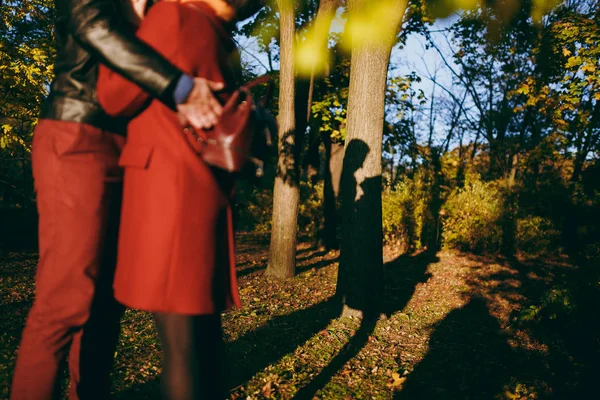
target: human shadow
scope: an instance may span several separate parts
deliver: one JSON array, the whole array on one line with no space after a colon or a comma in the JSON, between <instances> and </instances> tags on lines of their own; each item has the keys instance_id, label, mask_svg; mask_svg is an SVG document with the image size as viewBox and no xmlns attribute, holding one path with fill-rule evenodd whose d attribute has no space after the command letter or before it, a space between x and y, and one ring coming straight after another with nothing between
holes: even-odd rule
<instances>
[{"instance_id":1,"label":"human shadow","mask_svg":"<svg viewBox=\"0 0 600 400\"><path fill-rule=\"evenodd\" d=\"M364 347L376 327L377 321L382 314L389 315L404 308L411 298L418 283L428 280L427 266L438 258L432 253L423 253L413 256L402 256L384 266L382 262L381 237L372 233L381 231L380 220L376 216L381 214L381 202L374 201L381 195L381 177L375 177L364 180L360 186L363 196L356 196L358 190L355 172L362 167L370 148L361 140L354 140L347 146L346 155L350 161L345 163L342 179L345 183L346 212L350 218L368 221L373 229L366 229L362 236L358 234L358 242L352 242L357 237L344 237L347 247L341 247L340 264L346 256L347 268L340 268L338 276L342 275L342 281L338 281L337 294L326 301L300 311L272 319L263 327L248 333L227 346L231 375L230 387L235 388L265 368L307 341L329 324L331 320L340 316L344 307L349 305L363 312L360 326L355 334L321 372L296 394L296 398L310 398L328 383L335 374ZM369 268L367 263L356 269L356 262L351 266L348 260L365 255L376 267ZM374 302L368 301L367 297L378 299ZM356 253L357 248L362 254Z\"/></svg>"},{"instance_id":2,"label":"human shadow","mask_svg":"<svg viewBox=\"0 0 600 400\"><path fill-rule=\"evenodd\" d=\"M437 325L431 338L429 352L409 376L397 398L490 398L507 393L525 390L535 394L540 398L592 398L596 392L597 372L600 368L600 317L597 312L600 307L600 289L589 282L599 282L600 276L597 267L571 265L564 260L520 259L512 257L487 255L469 257L481 265L470 267L474 273L467 279L469 302L466 306L453 311ZM502 327L486 305L504 304L514 310Z\"/></svg>"},{"instance_id":3,"label":"human shadow","mask_svg":"<svg viewBox=\"0 0 600 400\"><path fill-rule=\"evenodd\" d=\"M348 144L345 152L340 184L340 208L342 220L340 259L336 292L345 304L346 308L356 310L360 313L374 314L377 310L377 302L382 285L383 255L382 244L383 240L381 224L382 219L381 200L381 176L366 177L359 185L357 172L362 169L371 149L363 140L353 139Z\"/></svg>"},{"instance_id":4,"label":"human shadow","mask_svg":"<svg viewBox=\"0 0 600 400\"><path fill-rule=\"evenodd\" d=\"M499 323L489 312L484 299L475 297L464 306L449 313L447 317L436 326L429 343L429 352L408 377L401 391L396 394L396 399L491 399L504 392L503 388L510 378L512 370L522 368L519 357L507 342L506 337L502 336Z\"/></svg>"},{"instance_id":5,"label":"human shadow","mask_svg":"<svg viewBox=\"0 0 600 400\"><path fill-rule=\"evenodd\" d=\"M600 282L600 273L596 265L581 264L577 265L567 264L563 261L508 259L503 271L487 274L478 281L469 282L473 292L483 295L500 297L505 301L516 302L516 310L511 317L511 328L525 332L535 341L544 347L544 351L537 351L543 359L543 368L537 368L535 378L550 387L554 396L558 398L590 398L596 391L597 370L600 370L600 317L597 311L600 306L600 287L590 282ZM521 378L524 373L522 369L514 372Z\"/></svg>"}]
</instances>

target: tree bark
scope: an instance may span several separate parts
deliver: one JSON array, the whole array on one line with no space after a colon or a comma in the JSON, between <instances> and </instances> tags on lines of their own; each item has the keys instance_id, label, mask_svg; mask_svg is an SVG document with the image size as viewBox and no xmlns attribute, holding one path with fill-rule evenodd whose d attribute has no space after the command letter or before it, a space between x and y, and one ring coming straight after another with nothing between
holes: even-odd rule
<instances>
[{"instance_id":1,"label":"tree bark","mask_svg":"<svg viewBox=\"0 0 600 400\"><path fill-rule=\"evenodd\" d=\"M323 138L326 155L326 164L324 180L323 219L323 227L321 237L321 244L328 250L339 249L339 242L337 234L338 219L337 214L337 203L339 192L340 179L342 171L344 150L343 144L332 142L331 138L327 133Z\"/></svg>"},{"instance_id":2,"label":"tree bark","mask_svg":"<svg viewBox=\"0 0 600 400\"><path fill-rule=\"evenodd\" d=\"M306 116L309 112L308 106L310 87L310 80L304 79L295 80L295 63L294 59L295 37L295 19L294 2L287 0L277 0L280 16L280 67L279 128L279 152L276 178L274 188L272 230L268 264L266 274L277 279L286 279L295 276L297 233L297 219L299 207L299 167L302 145L307 125ZM330 23L337 0L326 0L320 7L316 23L320 23L319 18L328 18Z\"/></svg>"},{"instance_id":3,"label":"tree bark","mask_svg":"<svg viewBox=\"0 0 600 400\"><path fill-rule=\"evenodd\" d=\"M380 305L379 296L382 291L383 259L382 244L382 202L381 197L382 145L384 118L385 93L390 55L395 35L404 11L403 2L395 1L397 21L389 30L387 40L381 38L353 38L346 141L340 189L342 234L340 261L337 285L337 294L344 303L343 315L368 317L378 313ZM350 0L350 18L362 12L373 3L368 0Z\"/></svg>"},{"instance_id":4,"label":"tree bark","mask_svg":"<svg viewBox=\"0 0 600 400\"><path fill-rule=\"evenodd\" d=\"M297 219L299 204L299 192L296 156L297 151L296 146L295 90L294 51L295 29L295 14L292 2L285 0L278 0L280 16L280 86L278 122L279 126L279 142L277 172L274 187L272 228L269 254L266 275L279 279L292 278L295 274L297 230Z\"/></svg>"}]
</instances>

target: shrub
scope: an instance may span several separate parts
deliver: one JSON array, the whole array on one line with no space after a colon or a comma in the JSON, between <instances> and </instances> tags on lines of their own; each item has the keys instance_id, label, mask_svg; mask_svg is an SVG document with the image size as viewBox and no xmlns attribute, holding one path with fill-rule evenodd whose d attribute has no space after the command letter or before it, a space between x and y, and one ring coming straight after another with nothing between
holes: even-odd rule
<instances>
[{"instance_id":1,"label":"shrub","mask_svg":"<svg viewBox=\"0 0 600 400\"><path fill-rule=\"evenodd\" d=\"M516 246L518 250L526 254L533 255L540 255L556 253L559 248L560 232L554 227L552 222L549 218L545 218L537 216L529 216L517 220L516 227Z\"/></svg>"},{"instance_id":2,"label":"shrub","mask_svg":"<svg viewBox=\"0 0 600 400\"><path fill-rule=\"evenodd\" d=\"M388 244L395 243L401 245L407 249L413 245L415 233L415 201L412 188L414 186L410 180L405 180L393 189L387 189L383 192L382 199L383 234L384 242Z\"/></svg>"},{"instance_id":3,"label":"shrub","mask_svg":"<svg viewBox=\"0 0 600 400\"><path fill-rule=\"evenodd\" d=\"M298 219L298 234L314 240L318 237L323 217L323 183L321 182L313 186L305 182L301 182L300 187L300 201Z\"/></svg>"},{"instance_id":4,"label":"shrub","mask_svg":"<svg viewBox=\"0 0 600 400\"><path fill-rule=\"evenodd\" d=\"M438 197L442 187L437 187L438 196L435 196L436 184L432 178L423 173L416 173L413 179L406 177L392 188L387 188L383 193L382 201L383 213L383 231L385 243L394 243L404 246L405 250L414 249L437 245L438 237L439 205L441 201Z\"/></svg>"},{"instance_id":5,"label":"shrub","mask_svg":"<svg viewBox=\"0 0 600 400\"><path fill-rule=\"evenodd\" d=\"M261 234L265 234L270 232L271 228L273 195L271 189L252 188L250 189L243 187L238 192L236 196L236 220L236 229L255 232Z\"/></svg>"},{"instance_id":6,"label":"shrub","mask_svg":"<svg viewBox=\"0 0 600 400\"><path fill-rule=\"evenodd\" d=\"M270 233L272 222L273 200L273 190L269 188L252 187L248 184L245 185L241 184L238 190L236 197L236 228L240 230L251 231L258 234L265 234ZM298 234L310 238L315 238L318 232L322 218L322 209L323 185L319 184L314 187L302 181L300 191L300 201L298 219Z\"/></svg>"},{"instance_id":7,"label":"shrub","mask_svg":"<svg viewBox=\"0 0 600 400\"><path fill-rule=\"evenodd\" d=\"M446 217L443 224L443 240L446 247L465 251L482 252L494 252L500 249L502 242L501 220L504 212L504 196L496 182L482 182L475 179L467 182L464 188L455 190L449 197L444 207Z\"/></svg>"}]
</instances>

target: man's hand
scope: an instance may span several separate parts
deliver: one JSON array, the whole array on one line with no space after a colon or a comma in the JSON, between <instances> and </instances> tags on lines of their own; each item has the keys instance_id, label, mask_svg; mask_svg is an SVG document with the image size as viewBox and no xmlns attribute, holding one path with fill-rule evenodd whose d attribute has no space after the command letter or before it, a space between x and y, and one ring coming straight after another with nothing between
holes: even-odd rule
<instances>
[{"instance_id":1,"label":"man's hand","mask_svg":"<svg viewBox=\"0 0 600 400\"><path fill-rule=\"evenodd\" d=\"M181 120L190 125L197 130L202 129L209 129L215 126L222 112L222 107L212 92L224 89L224 84L211 81L201 78L194 78L194 86L187 99L186 103L178 105L177 108Z\"/></svg>"},{"instance_id":2,"label":"man's hand","mask_svg":"<svg viewBox=\"0 0 600 400\"><path fill-rule=\"evenodd\" d=\"M130 0L124 2L124 13L127 19L134 27L138 28L144 18L144 13L149 0Z\"/></svg>"}]
</instances>

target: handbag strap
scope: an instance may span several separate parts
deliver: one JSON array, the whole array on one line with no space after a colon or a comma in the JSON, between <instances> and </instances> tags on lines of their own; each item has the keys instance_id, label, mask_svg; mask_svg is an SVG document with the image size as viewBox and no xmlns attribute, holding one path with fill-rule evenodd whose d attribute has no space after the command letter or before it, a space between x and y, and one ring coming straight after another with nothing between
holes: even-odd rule
<instances>
[{"instance_id":1,"label":"handbag strap","mask_svg":"<svg viewBox=\"0 0 600 400\"><path fill-rule=\"evenodd\" d=\"M268 103L270 99L272 94L273 82L271 76L265 74L259 77L254 79L247 83L242 86L242 89L249 90L261 84L268 83L267 90L261 101L261 105L264 106Z\"/></svg>"},{"instance_id":2,"label":"handbag strap","mask_svg":"<svg viewBox=\"0 0 600 400\"><path fill-rule=\"evenodd\" d=\"M244 85L243 86L248 89L250 89L264 83L272 83L271 81L271 77L268 75L264 75L257 78L256 78L249 82Z\"/></svg>"}]
</instances>

